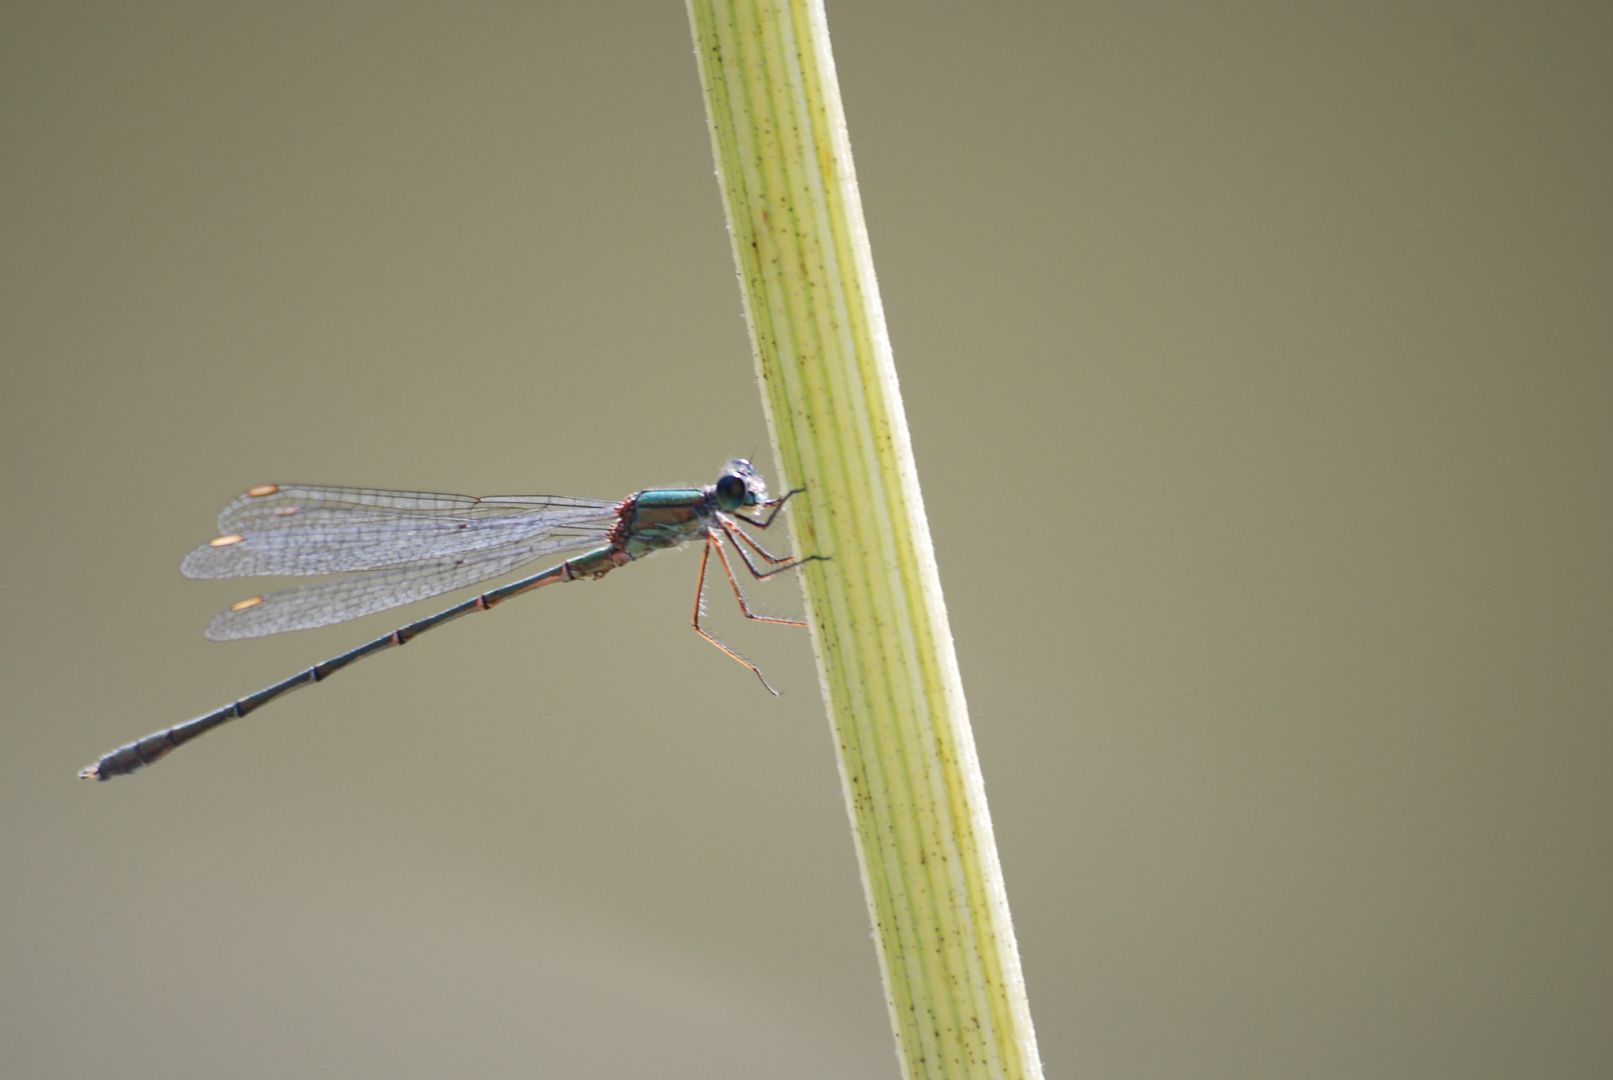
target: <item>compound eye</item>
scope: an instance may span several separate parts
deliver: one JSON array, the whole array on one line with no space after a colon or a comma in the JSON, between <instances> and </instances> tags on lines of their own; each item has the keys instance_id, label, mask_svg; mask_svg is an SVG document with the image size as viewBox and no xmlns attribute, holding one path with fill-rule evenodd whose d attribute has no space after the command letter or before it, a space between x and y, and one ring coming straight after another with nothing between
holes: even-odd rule
<instances>
[{"instance_id":1,"label":"compound eye","mask_svg":"<svg viewBox=\"0 0 1613 1080\"><path fill-rule=\"evenodd\" d=\"M731 473L721 477L716 485L716 494L719 507L726 512L736 510L745 504L750 492L749 486L742 477Z\"/></svg>"}]
</instances>

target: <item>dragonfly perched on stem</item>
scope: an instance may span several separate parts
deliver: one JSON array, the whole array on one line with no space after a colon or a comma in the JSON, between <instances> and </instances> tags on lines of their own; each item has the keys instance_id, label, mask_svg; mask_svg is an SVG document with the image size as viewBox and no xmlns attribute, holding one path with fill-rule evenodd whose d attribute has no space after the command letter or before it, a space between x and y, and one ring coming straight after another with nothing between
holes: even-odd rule
<instances>
[{"instance_id":1,"label":"dragonfly perched on stem","mask_svg":"<svg viewBox=\"0 0 1613 1080\"><path fill-rule=\"evenodd\" d=\"M220 613L205 630L210 640L233 640L339 623L497 577L545 556L582 548L590 549L546 569L409 624L214 711L113 750L80 772L81 778L105 780L148 766L189 740L377 652L400 645L441 624L549 584L599 577L651 552L703 540L692 623L701 636L748 669L776 696L759 669L700 626L707 568L714 551L744 615L756 621L800 626L806 623L752 613L724 548L730 542L758 581L825 556L790 559L770 555L740 524L766 531L798 488L773 499L748 460L734 459L714 484L700 488L648 489L616 502L545 496L470 496L298 485L255 486L228 504L219 516L220 536L192 551L181 564L184 576L200 579L355 572L352 576L251 597ZM745 512L768 511L760 521Z\"/></svg>"}]
</instances>

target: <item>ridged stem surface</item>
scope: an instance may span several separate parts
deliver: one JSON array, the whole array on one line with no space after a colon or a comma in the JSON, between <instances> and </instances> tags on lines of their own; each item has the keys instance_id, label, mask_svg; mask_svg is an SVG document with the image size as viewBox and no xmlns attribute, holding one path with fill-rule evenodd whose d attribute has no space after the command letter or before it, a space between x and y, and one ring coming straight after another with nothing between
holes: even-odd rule
<instances>
[{"instance_id":1,"label":"ridged stem surface","mask_svg":"<svg viewBox=\"0 0 1613 1080\"><path fill-rule=\"evenodd\" d=\"M689 7L717 163L768 419L785 485L807 489L789 504L797 553L830 556L801 570L822 687L833 729L900 1060L908 1078L1017 1078L1041 1075L1014 935L879 296L821 2L806 0L690 0Z\"/></svg>"}]
</instances>

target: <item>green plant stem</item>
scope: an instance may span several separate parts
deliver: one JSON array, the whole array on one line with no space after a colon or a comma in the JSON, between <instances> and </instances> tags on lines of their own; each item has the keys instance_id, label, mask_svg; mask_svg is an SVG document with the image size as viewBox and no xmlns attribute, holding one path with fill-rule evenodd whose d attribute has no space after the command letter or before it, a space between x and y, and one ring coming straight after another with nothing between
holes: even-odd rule
<instances>
[{"instance_id":1,"label":"green plant stem","mask_svg":"<svg viewBox=\"0 0 1613 1080\"><path fill-rule=\"evenodd\" d=\"M833 731L900 1058L907 1077L1039 1077L1041 1073L1004 887L874 274L821 2L809 0L688 0L718 169L775 453L789 485L806 488L790 505L797 552L830 556L801 570L819 673Z\"/></svg>"}]
</instances>

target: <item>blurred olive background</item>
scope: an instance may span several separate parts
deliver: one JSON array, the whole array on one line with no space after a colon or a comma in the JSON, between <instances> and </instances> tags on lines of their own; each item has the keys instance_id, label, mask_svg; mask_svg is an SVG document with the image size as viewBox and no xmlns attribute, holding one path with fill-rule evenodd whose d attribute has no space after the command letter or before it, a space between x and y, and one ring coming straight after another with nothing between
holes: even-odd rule
<instances>
[{"instance_id":1,"label":"blurred olive background","mask_svg":"<svg viewBox=\"0 0 1613 1080\"><path fill-rule=\"evenodd\" d=\"M279 481L616 497L653 484L710 482L727 456L769 453L681 4L14 4L0 5L0 213L6 617L0 625L0 1073L8 1077L897 1076L835 762L805 633L747 624L714 595L713 623L786 693L776 701L686 627L696 561L688 551L509 604L293 697L135 777L93 786L73 774L108 748L234 699L434 607L262 642L208 644L202 626L252 584L183 582L176 564L244 486ZM1613 574L1613 11L1607 4L902 4L832 3L831 28L875 253L1044 1058L1056 1077L1598 1077L1613 1075ZM769 612L801 611L795 584L755 590Z\"/></svg>"}]
</instances>

